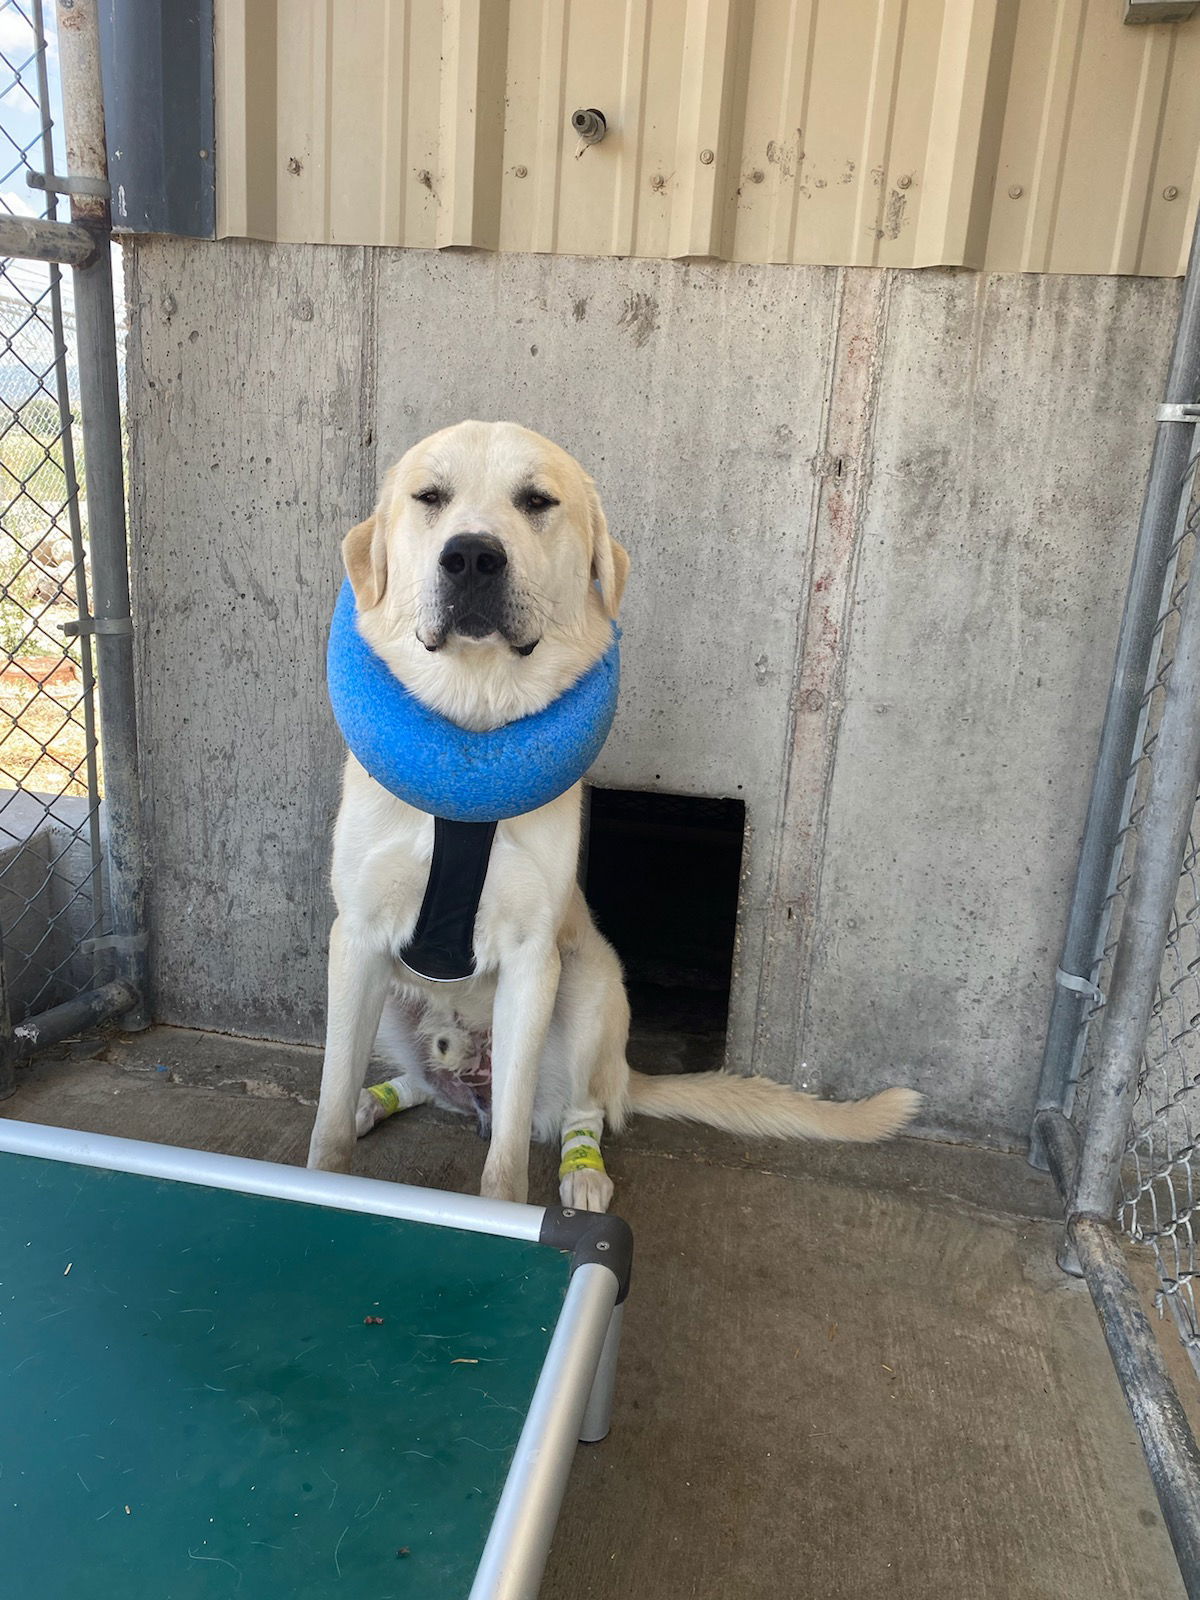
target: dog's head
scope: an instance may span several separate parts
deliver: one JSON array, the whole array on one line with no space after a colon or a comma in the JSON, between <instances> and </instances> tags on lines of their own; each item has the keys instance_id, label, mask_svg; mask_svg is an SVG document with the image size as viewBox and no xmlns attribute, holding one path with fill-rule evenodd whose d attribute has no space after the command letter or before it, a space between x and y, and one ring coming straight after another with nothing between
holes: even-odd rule
<instances>
[{"instance_id":1,"label":"dog's head","mask_svg":"<svg viewBox=\"0 0 1200 1600\"><path fill-rule=\"evenodd\" d=\"M593 482L574 459L550 441L516 424L468 421L434 434L415 446L389 471L374 516L348 533L342 548L364 636L417 697L466 726L493 726L544 707L606 651L621 599L630 559L610 535Z\"/></svg>"}]
</instances>

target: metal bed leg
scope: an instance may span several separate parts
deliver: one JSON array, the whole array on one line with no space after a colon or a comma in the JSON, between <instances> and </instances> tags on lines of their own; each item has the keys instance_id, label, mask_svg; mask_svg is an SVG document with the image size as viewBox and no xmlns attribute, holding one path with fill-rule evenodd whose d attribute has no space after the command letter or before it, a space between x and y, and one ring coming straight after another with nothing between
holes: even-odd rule
<instances>
[{"instance_id":1,"label":"metal bed leg","mask_svg":"<svg viewBox=\"0 0 1200 1600\"><path fill-rule=\"evenodd\" d=\"M581 1442L590 1443L599 1442L606 1437L610 1429L624 1307L623 1303L614 1307L594 1380L580 1429L579 1437Z\"/></svg>"}]
</instances>

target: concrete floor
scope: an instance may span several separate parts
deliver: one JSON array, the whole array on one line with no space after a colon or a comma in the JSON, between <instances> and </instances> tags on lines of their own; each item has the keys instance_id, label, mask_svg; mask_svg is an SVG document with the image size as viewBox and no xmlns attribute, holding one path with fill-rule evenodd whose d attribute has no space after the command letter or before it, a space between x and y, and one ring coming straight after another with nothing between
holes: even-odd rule
<instances>
[{"instance_id":1,"label":"concrete floor","mask_svg":"<svg viewBox=\"0 0 1200 1600\"><path fill-rule=\"evenodd\" d=\"M633 1226L638 1248L614 1427L607 1442L579 1451L543 1592L545 1600L806 1596L844 1600L882 1594L933 1600L1096 1600L1096 1596L1172 1600L1184 1595L1146 1470L1086 1292L1053 1267L1056 1202L1051 1186L1015 1157L910 1140L870 1150L756 1144L642 1121L607 1151L621 1212ZM80 1044L25 1071L3 1115L289 1162L302 1161L318 1079L319 1053L169 1029ZM423 1109L388 1121L359 1146L360 1172L440 1187L473 1188L484 1148L464 1122ZM535 1153L533 1199L552 1198L554 1156ZM1191 1373L1170 1334L1163 1343L1187 1380Z\"/></svg>"}]
</instances>

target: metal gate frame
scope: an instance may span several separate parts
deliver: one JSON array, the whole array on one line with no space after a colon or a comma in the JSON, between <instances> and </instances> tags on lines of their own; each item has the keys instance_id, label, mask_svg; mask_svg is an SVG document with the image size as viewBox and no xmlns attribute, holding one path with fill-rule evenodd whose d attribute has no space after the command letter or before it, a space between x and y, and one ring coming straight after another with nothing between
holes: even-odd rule
<instances>
[{"instance_id":1,"label":"metal gate frame","mask_svg":"<svg viewBox=\"0 0 1200 1600\"><path fill-rule=\"evenodd\" d=\"M1193 500L1200 436L1200 231L1198 218L1140 521L1062 955L1057 969L1029 1160L1053 1173L1067 1219L1059 1265L1086 1280L1141 1440L1188 1595L1200 1600L1200 1451L1128 1265L1115 1222L1136 1109L1147 1085L1151 1023L1165 1009L1164 958L1181 932L1176 900L1194 865L1189 837L1200 791L1200 508ZM1173 1184L1176 1164L1191 1177L1194 1145L1190 1140L1170 1157L1167 1184ZM1170 1228L1182 1212L1191 1260L1191 1196L1181 1208L1172 1197ZM1159 1306L1180 1287L1162 1280ZM1168 622L1174 636L1173 653L1162 655ZM1181 577L1176 566L1186 540L1188 565ZM1200 1017L1189 1015L1184 1032L1190 1038ZM1085 1110L1075 1107L1079 1090L1086 1089Z\"/></svg>"},{"instance_id":2,"label":"metal gate frame","mask_svg":"<svg viewBox=\"0 0 1200 1600\"><path fill-rule=\"evenodd\" d=\"M144 854L139 787L133 645L125 510L119 376L111 260L111 223L97 0L56 0L67 172L39 174L37 182L50 193L70 196L71 222L0 216L0 256L71 267L73 274L91 569L91 606L72 626L88 641L96 665L98 714L102 744L109 933L91 946L111 953L113 978L39 1015L12 1024L0 949L0 1100L13 1092L16 1063L98 1021L120 1017L126 1030L148 1026L147 941L145 926ZM44 58L41 0L33 0L34 30ZM72 423L60 376L59 402L65 430ZM47 91L43 61L39 65L39 91L45 120Z\"/></svg>"}]
</instances>

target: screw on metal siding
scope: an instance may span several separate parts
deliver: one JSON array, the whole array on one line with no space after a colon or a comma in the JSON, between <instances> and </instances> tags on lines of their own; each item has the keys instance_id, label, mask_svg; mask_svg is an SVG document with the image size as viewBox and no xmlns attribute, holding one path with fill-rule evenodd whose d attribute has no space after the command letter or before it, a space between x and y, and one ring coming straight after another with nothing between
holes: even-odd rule
<instances>
[{"instance_id":1,"label":"screw on metal siding","mask_svg":"<svg viewBox=\"0 0 1200 1600\"><path fill-rule=\"evenodd\" d=\"M750 175L751 181L758 185L765 180L765 173L760 169L754 169Z\"/></svg>"},{"instance_id":2,"label":"screw on metal siding","mask_svg":"<svg viewBox=\"0 0 1200 1600\"><path fill-rule=\"evenodd\" d=\"M701 150L699 157L702 164L708 165L713 163L714 159L714 153L712 149L705 149Z\"/></svg>"},{"instance_id":3,"label":"screw on metal siding","mask_svg":"<svg viewBox=\"0 0 1200 1600\"><path fill-rule=\"evenodd\" d=\"M514 170L515 176L519 179L525 178L528 174L528 168L524 165L518 165Z\"/></svg>"},{"instance_id":4,"label":"screw on metal siding","mask_svg":"<svg viewBox=\"0 0 1200 1600\"><path fill-rule=\"evenodd\" d=\"M1018 199L1024 194L1023 186L1019 184L1013 184L1008 189L1008 194L1011 199Z\"/></svg>"},{"instance_id":5,"label":"screw on metal siding","mask_svg":"<svg viewBox=\"0 0 1200 1600\"><path fill-rule=\"evenodd\" d=\"M901 176L897 179L897 188L905 190L911 187L913 181L911 176L906 174Z\"/></svg>"},{"instance_id":6,"label":"screw on metal siding","mask_svg":"<svg viewBox=\"0 0 1200 1600\"><path fill-rule=\"evenodd\" d=\"M1170 185L1163 189L1163 198L1168 201L1173 201L1178 197L1179 191L1178 186Z\"/></svg>"}]
</instances>

